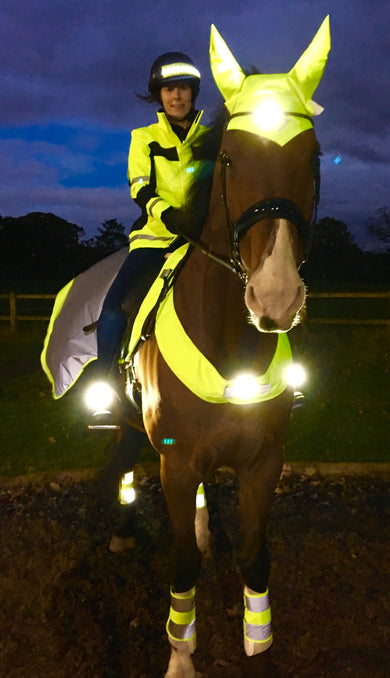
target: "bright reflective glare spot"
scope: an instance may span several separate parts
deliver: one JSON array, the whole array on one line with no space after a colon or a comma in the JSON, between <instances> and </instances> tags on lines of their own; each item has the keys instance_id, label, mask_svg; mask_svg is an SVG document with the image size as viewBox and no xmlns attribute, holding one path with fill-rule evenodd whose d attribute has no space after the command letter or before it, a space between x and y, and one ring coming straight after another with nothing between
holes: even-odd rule
<instances>
[{"instance_id":1,"label":"bright reflective glare spot","mask_svg":"<svg viewBox=\"0 0 390 678\"><path fill-rule=\"evenodd\" d=\"M112 387L107 382L101 381L100 382L96 382L90 385L86 391L84 397L87 408L93 411L104 411L110 408L114 401L115 393Z\"/></svg>"},{"instance_id":2,"label":"bright reflective glare spot","mask_svg":"<svg viewBox=\"0 0 390 678\"><path fill-rule=\"evenodd\" d=\"M120 488L119 499L121 504L123 505L132 503L136 498L135 490L133 485L134 475L132 471L126 473L123 477Z\"/></svg>"},{"instance_id":3,"label":"bright reflective glare spot","mask_svg":"<svg viewBox=\"0 0 390 678\"><path fill-rule=\"evenodd\" d=\"M196 508L204 508L206 505L205 499L204 495L197 495L196 498Z\"/></svg>"},{"instance_id":4,"label":"bright reflective glare spot","mask_svg":"<svg viewBox=\"0 0 390 678\"><path fill-rule=\"evenodd\" d=\"M228 395L230 397L242 400L250 400L254 398L259 394L260 388L257 380L255 376L251 374L243 373L245 374L238 375L232 382L230 386Z\"/></svg>"},{"instance_id":5,"label":"bright reflective glare spot","mask_svg":"<svg viewBox=\"0 0 390 678\"><path fill-rule=\"evenodd\" d=\"M286 369L285 376L286 381L289 385L295 388L302 386L305 382L307 377L306 375L306 371L303 366L297 363L293 363Z\"/></svg>"},{"instance_id":6,"label":"bright reflective glare spot","mask_svg":"<svg viewBox=\"0 0 390 678\"><path fill-rule=\"evenodd\" d=\"M196 508L202 508L206 506L206 499L205 494L204 487L203 483L201 483L198 488L196 498Z\"/></svg>"},{"instance_id":7,"label":"bright reflective glare spot","mask_svg":"<svg viewBox=\"0 0 390 678\"><path fill-rule=\"evenodd\" d=\"M278 101L272 98L268 98L263 100L255 109L253 113L253 117L255 122L260 129L265 130L277 129L281 126L284 120L284 114L282 106L280 105Z\"/></svg>"},{"instance_id":8,"label":"bright reflective glare spot","mask_svg":"<svg viewBox=\"0 0 390 678\"><path fill-rule=\"evenodd\" d=\"M136 497L134 488L130 487L128 488L122 488L120 492L120 503L123 505L131 504L135 499Z\"/></svg>"}]
</instances>

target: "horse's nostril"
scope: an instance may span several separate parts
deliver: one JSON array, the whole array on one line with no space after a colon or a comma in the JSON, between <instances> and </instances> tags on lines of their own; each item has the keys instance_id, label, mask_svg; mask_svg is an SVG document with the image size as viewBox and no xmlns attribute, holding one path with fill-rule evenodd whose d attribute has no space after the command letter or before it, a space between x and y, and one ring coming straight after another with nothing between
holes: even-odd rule
<instances>
[{"instance_id":1,"label":"horse's nostril","mask_svg":"<svg viewBox=\"0 0 390 678\"><path fill-rule=\"evenodd\" d=\"M267 332L271 332L276 331L277 327L275 323L270 317L266 316L265 316L261 318L260 317L259 325L261 330Z\"/></svg>"}]
</instances>

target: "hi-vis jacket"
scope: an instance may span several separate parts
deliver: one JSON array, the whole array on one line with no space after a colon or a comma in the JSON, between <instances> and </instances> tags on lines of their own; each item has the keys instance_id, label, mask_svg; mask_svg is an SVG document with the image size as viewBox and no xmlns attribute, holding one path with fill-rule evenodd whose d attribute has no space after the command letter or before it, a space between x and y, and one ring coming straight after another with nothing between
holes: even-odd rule
<instances>
[{"instance_id":1,"label":"hi-vis jacket","mask_svg":"<svg viewBox=\"0 0 390 678\"><path fill-rule=\"evenodd\" d=\"M186 204L188 193L200 163L194 159L193 149L208 128L199 124L204 111L199 111L196 116L184 141L180 140L173 130L164 112L157 112L158 123L133 130L129 152L128 173L131 195L142 210L142 215L135 223L130 234L130 252L141 247L151 247L166 248L170 246L177 236L168 231L161 219L162 213L170 207L181 208Z\"/></svg>"}]
</instances>

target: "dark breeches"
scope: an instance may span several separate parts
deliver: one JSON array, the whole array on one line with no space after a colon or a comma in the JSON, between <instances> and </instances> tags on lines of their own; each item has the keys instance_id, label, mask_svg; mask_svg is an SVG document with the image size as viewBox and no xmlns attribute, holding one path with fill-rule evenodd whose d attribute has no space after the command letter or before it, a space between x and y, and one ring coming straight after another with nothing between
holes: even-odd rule
<instances>
[{"instance_id":1,"label":"dark breeches","mask_svg":"<svg viewBox=\"0 0 390 678\"><path fill-rule=\"evenodd\" d=\"M130 253L123 263L105 298L97 326L98 366L103 370L107 371L111 368L127 326L133 323L137 312L149 288L164 262L165 249L159 248L141 248ZM122 309L126 295L126 312Z\"/></svg>"}]
</instances>

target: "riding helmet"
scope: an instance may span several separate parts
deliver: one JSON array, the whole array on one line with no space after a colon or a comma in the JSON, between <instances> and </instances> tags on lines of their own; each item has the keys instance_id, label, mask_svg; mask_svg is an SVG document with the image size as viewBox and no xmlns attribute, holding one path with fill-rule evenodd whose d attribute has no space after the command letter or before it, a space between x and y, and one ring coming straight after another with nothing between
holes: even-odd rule
<instances>
[{"instance_id":1,"label":"riding helmet","mask_svg":"<svg viewBox=\"0 0 390 678\"><path fill-rule=\"evenodd\" d=\"M148 84L148 89L151 95L154 99L159 100L159 93L161 88L171 82L182 81L187 81L191 88L194 100L199 92L200 82L200 74L190 57L183 53L179 52L168 52L159 56L152 65Z\"/></svg>"}]
</instances>

